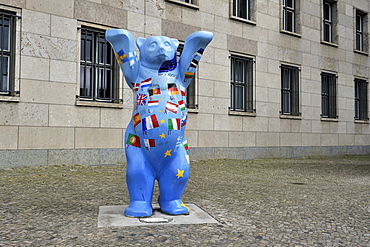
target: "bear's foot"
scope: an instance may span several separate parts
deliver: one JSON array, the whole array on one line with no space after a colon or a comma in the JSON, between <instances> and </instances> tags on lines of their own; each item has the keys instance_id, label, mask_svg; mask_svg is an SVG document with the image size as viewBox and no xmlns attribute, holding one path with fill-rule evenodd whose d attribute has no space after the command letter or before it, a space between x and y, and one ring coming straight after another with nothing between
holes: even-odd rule
<instances>
[{"instance_id":1,"label":"bear's foot","mask_svg":"<svg viewBox=\"0 0 370 247\"><path fill-rule=\"evenodd\" d=\"M173 215L186 215L190 213L190 208L185 205L181 200L171 200L173 201L162 202L160 200L159 204L162 212L166 214Z\"/></svg>"},{"instance_id":2,"label":"bear's foot","mask_svg":"<svg viewBox=\"0 0 370 247\"><path fill-rule=\"evenodd\" d=\"M124 214L125 216L134 217L149 217L152 215L153 211L151 204L147 202L143 201L132 201L129 206L125 209Z\"/></svg>"}]
</instances>

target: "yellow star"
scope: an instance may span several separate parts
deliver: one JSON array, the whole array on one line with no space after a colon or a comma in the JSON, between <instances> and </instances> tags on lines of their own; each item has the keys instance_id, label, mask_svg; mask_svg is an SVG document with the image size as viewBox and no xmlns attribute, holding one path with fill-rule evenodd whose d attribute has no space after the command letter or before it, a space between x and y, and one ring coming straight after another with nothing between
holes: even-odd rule
<instances>
[{"instance_id":1,"label":"yellow star","mask_svg":"<svg viewBox=\"0 0 370 247\"><path fill-rule=\"evenodd\" d=\"M183 177L184 177L184 170L181 170L177 169L177 173L178 172L176 175L178 178Z\"/></svg>"},{"instance_id":2,"label":"yellow star","mask_svg":"<svg viewBox=\"0 0 370 247\"><path fill-rule=\"evenodd\" d=\"M167 150L164 155L164 157L171 156L171 153L172 149L168 150Z\"/></svg>"},{"instance_id":3,"label":"yellow star","mask_svg":"<svg viewBox=\"0 0 370 247\"><path fill-rule=\"evenodd\" d=\"M163 119L159 121L161 122L159 123L165 123L165 120Z\"/></svg>"},{"instance_id":4,"label":"yellow star","mask_svg":"<svg viewBox=\"0 0 370 247\"><path fill-rule=\"evenodd\" d=\"M158 100L163 100L163 98L161 98Z\"/></svg>"},{"instance_id":5,"label":"yellow star","mask_svg":"<svg viewBox=\"0 0 370 247\"><path fill-rule=\"evenodd\" d=\"M161 113L163 111L161 110L157 111Z\"/></svg>"},{"instance_id":6,"label":"yellow star","mask_svg":"<svg viewBox=\"0 0 370 247\"><path fill-rule=\"evenodd\" d=\"M165 138L166 138L166 136L163 132L161 135L158 135L162 138L160 139Z\"/></svg>"}]
</instances>

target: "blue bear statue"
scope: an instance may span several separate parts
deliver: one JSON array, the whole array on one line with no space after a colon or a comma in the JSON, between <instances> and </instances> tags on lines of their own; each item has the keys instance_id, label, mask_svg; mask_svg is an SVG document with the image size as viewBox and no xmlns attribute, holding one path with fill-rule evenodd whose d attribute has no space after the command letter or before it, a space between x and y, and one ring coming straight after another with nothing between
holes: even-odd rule
<instances>
[{"instance_id":1,"label":"blue bear statue","mask_svg":"<svg viewBox=\"0 0 370 247\"><path fill-rule=\"evenodd\" d=\"M185 40L183 51L178 63L177 56L178 40L162 36L154 36L147 38L139 38L135 41L140 52L140 61L135 53L134 39L131 33L122 29L112 29L106 31L106 38L112 45L118 62L128 84L133 91L134 99L134 109L132 118L127 127L125 135L126 155L127 163L126 180L130 197L130 205L125 209L124 215L134 217L148 217L152 215L152 201L155 179L159 186L159 194L158 202L163 213L174 215L189 214L189 209L181 200L189 175L189 160L187 140L184 134L187 121L187 113L185 92L194 75L195 71L205 49L213 38L213 33L201 31L193 33Z\"/></svg>"}]
</instances>

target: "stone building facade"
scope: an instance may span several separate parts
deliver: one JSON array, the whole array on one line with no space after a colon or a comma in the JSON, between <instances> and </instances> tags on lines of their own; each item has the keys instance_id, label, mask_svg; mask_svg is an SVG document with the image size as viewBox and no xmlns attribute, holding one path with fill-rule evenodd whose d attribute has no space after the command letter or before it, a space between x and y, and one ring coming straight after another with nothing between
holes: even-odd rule
<instances>
[{"instance_id":1,"label":"stone building facade","mask_svg":"<svg viewBox=\"0 0 370 247\"><path fill-rule=\"evenodd\" d=\"M103 35L105 29L122 28L129 30L136 38L157 35L169 36L182 41L194 31L202 30L214 32L214 39L205 52L197 72L194 87L188 89L189 111L186 133L192 159L225 158L248 159L262 157L289 157L311 155L364 154L370 152L370 133L368 100L369 96L369 18L370 4L368 0L182 0L0 0L2 75L0 86L0 166L56 165L67 164L110 164L125 162L124 151L125 146L124 133L132 113L132 93L115 66L107 60L99 61L109 53Z\"/></svg>"}]
</instances>

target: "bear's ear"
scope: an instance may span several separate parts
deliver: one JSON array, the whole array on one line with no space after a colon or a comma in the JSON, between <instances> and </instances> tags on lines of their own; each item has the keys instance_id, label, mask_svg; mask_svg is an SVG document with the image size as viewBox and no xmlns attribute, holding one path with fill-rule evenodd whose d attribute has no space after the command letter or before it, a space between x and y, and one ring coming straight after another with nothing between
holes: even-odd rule
<instances>
[{"instance_id":1,"label":"bear's ear","mask_svg":"<svg viewBox=\"0 0 370 247\"><path fill-rule=\"evenodd\" d=\"M179 41L176 39L172 38L171 41L174 45L176 49L176 51L179 45Z\"/></svg>"},{"instance_id":2,"label":"bear's ear","mask_svg":"<svg viewBox=\"0 0 370 247\"><path fill-rule=\"evenodd\" d=\"M140 51L142 47L146 40L146 38L139 37L138 39L137 37L136 44Z\"/></svg>"}]
</instances>

